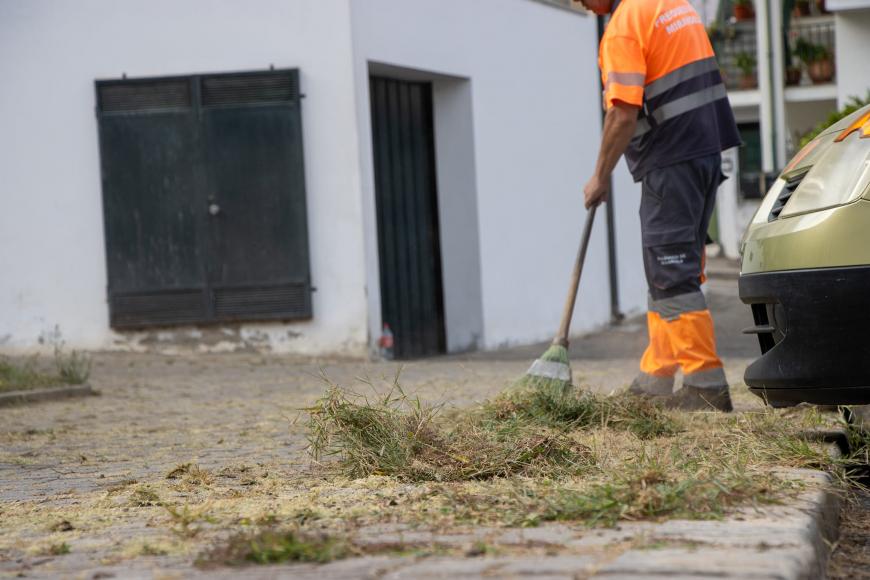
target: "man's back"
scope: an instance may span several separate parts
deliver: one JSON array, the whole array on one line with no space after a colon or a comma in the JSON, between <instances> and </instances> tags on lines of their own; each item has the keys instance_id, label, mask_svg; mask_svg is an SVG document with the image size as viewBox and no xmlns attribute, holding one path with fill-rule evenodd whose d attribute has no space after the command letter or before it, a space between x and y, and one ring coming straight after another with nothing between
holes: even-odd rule
<instances>
[{"instance_id":1,"label":"man's back","mask_svg":"<svg viewBox=\"0 0 870 580\"><path fill-rule=\"evenodd\" d=\"M605 104L610 108L615 100L642 107L638 130L625 154L635 180L640 180L650 170L715 153L740 144L740 140L713 50L699 15L686 0L623 0L614 13L602 40L600 61L605 88Z\"/></svg>"}]
</instances>

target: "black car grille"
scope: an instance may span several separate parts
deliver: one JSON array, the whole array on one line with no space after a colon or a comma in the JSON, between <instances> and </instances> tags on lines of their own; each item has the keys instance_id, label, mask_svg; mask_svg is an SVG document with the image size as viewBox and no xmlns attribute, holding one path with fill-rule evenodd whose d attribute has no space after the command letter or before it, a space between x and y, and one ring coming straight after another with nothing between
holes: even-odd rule
<instances>
[{"instance_id":1,"label":"black car grille","mask_svg":"<svg viewBox=\"0 0 870 580\"><path fill-rule=\"evenodd\" d=\"M743 334L752 334L757 335L762 354L767 352L784 339L787 331L787 323L784 306L777 303L753 303L751 308L755 325L743 330Z\"/></svg>"},{"instance_id":2,"label":"black car grille","mask_svg":"<svg viewBox=\"0 0 870 580\"><path fill-rule=\"evenodd\" d=\"M768 220L770 222L778 219L785 206L800 184L806 176L808 171L802 173L787 180L786 184L773 206L769 215Z\"/></svg>"}]
</instances>

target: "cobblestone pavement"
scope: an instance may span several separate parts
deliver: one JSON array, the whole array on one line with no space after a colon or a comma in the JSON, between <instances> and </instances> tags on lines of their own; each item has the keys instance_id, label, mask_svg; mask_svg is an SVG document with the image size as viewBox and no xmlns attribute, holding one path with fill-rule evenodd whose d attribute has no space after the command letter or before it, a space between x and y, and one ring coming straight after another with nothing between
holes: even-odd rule
<instances>
[{"instance_id":1,"label":"cobblestone pavement","mask_svg":"<svg viewBox=\"0 0 870 580\"><path fill-rule=\"evenodd\" d=\"M0 409L0 576L91 576L101 569L114 567L114 574L152 576L192 573L190 565L196 554L161 556L161 550L148 547L149 538L158 543L167 522L185 526L183 519L153 508L145 518L134 507L149 504L147 483L164 479L178 464L191 463L230 480L241 490L256 476L270 483L262 499L273 507L307 464L304 428L296 419L300 409L313 402L325 389L322 372L338 384L351 385L357 376L387 383L398 370L398 364L334 360L307 360L251 353L238 354L167 356L141 354L97 353L90 382L102 393L99 397ZM410 362L402 369L401 380L406 389L427 399L463 405L494 395L520 375L545 346ZM625 387L633 376L645 342L645 326L640 318L574 342L571 350L576 377L596 390L608 392ZM717 319L720 346L730 380L738 382L747 361L756 354L753 341L739 335L739 328L751 324L749 312L737 302L733 280L711 281L711 306ZM539 572L561 578L569 565L554 557ZM505 563L511 575L521 575L530 562ZM534 558L546 555L547 547L528 549ZM342 563L331 565L336 577L342 577ZM577 541L595 544L594 533ZM70 521L57 521L57 513L69 514ZM449 577L450 563L438 563ZM737 404L754 404L749 396Z\"/></svg>"}]
</instances>

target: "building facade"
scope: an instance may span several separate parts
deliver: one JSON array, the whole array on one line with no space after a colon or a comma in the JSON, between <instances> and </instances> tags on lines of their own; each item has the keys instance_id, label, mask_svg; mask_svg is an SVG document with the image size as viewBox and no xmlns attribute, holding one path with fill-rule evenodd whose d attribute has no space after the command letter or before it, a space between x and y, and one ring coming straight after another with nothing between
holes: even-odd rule
<instances>
[{"instance_id":1,"label":"building facade","mask_svg":"<svg viewBox=\"0 0 870 580\"><path fill-rule=\"evenodd\" d=\"M0 351L25 353L61 342L78 349L228 350L251 347L310 355L375 355L386 325L394 336L398 354L409 357L546 340L555 328L584 217L581 189L594 167L601 122L595 19L551 3L534 0L260 0L244 3L226 0L119 2L111 0L11 0L0 3L0 70L10 90L0 92L0 201ZM616 295L624 312L640 311L645 301L635 186L622 165L615 178ZM606 223L597 224L574 323L577 333L609 323L612 308Z\"/></svg>"},{"instance_id":2,"label":"building facade","mask_svg":"<svg viewBox=\"0 0 870 580\"><path fill-rule=\"evenodd\" d=\"M718 208L718 237L727 256L738 258L740 238L765 192L765 176L778 173L799 148L801 137L854 97L866 98L870 89L870 63L865 55L870 54L870 2L862 0L769 0L744 3L739 8L733 0L695 0L695 4L705 6L706 22L728 85L729 95L746 146L739 151L729 151L727 162L736 178L721 191Z\"/></svg>"}]
</instances>

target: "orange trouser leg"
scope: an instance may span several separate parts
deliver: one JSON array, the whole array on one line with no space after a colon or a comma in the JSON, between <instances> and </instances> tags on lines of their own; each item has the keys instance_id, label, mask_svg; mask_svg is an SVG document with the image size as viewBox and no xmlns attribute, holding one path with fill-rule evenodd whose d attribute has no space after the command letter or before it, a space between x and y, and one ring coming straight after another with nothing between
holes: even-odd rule
<instances>
[{"instance_id":1,"label":"orange trouser leg","mask_svg":"<svg viewBox=\"0 0 870 580\"><path fill-rule=\"evenodd\" d=\"M690 375L713 369L722 369L722 363L716 352L715 338L712 318L708 310L680 314L679 318L668 324L670 341L677 360L685 375Z\"/></svg>"},{"instance_id":2,"label":"orange trouser leg","mask_svg":"<svg viewBox=\"0 0 870 580\"><path fill-rule=\"evenodd\" d=\"M672 377L678 369L678 362L672 344L668 329L669 322L665 320L656 312L648 312L647 316L649 340L649 344L641 360L640 370L649 375L660 377Z\"/></svg>"},{"instance_id":3,"label":"orange trouser leg","mask_svg":"<svg viewBox=\"0 0 870 580\"><path fill-rule=\"evenodd\" d=\"M722 363L717 354L712 318L708 310L682 313L673 320L665 320L656 312L648 312L648 322L650 343L641 360L641 371L654 376L669 376L674 374L678 366L688 375L722 367Z\"/></svg>"},{"instance_id":4,"label":"orange trouser leg","mask_svg":"<svg viewBox=\"0 0 870 580\"><path fill-rule=\"evenodd\" d=\"M684 375L684 384L700 388L716 388L727 387L722 363L717 354L712 316L707 308L706 301L702 293L698 291L660 300L650 300L650 310L647 317L650 343L641 360L640 367L641 372L635 382L642 390L659 394L666 393L677 370L681 368Z\"/></svg>"}]
</instances>

